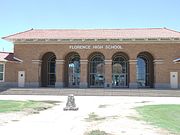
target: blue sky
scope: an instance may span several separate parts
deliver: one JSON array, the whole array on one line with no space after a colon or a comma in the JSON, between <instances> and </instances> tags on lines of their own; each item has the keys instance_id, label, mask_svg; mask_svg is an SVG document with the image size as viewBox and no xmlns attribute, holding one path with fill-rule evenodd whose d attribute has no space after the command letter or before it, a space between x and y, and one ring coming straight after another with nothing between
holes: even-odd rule
<instances>
[{"instance_id":1,"label":"blue sky","mask_svg":"<svg viewBox=\"0 0 180 135\"><path fill-rule=\"evenodd\" d=\"M30 1L22 0L0 0L0 37L6 36L12 34L30 29L32 28L37 29L45 29L52 28L56 29L67 28L79 28L83 29L90 28L147 28L154 27L152 28L161 27L165 27L179 31L180 31L180 0L123 0L125 1L119 0L28 0ZM0 39L0 51L13 51L13 47L12 43Z\"/></svg>"}]
</instances>

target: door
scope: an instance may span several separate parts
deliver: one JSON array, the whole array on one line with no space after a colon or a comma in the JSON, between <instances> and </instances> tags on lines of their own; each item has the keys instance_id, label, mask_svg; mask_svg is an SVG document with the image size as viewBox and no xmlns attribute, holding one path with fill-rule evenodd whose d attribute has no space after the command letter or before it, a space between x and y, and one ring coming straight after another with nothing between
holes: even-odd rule
<instances>
[{"instance_id":1,"label":"door","mask_svg":"<svg viewBox=\"0 0 180 135\"><path fill-rule=\"evenodd\" d=\"M171 88L178 88L178 72L170 72L170 82Z\"/></svg>"},{"instance_id":2,"label":"door","mask_svg":"<svg viewBox=\"0 0 180 135\"><path fill-rule=\"evenodd\" d=\"M68 58L68 87L79 87L80 81L80 56L76 53L71 54Z\"/></svg>"},{"instance_id":3,"label":"door","mask_svg":"<svg viewBox=\"0 0 180 135\"><path fill-rule=\"evenodd\" d=\"M126 78L125 74L120 74L119 77L119 81L120 87L125 87L126 85Z\"/></svg>"},{"instance_id":4,"label":"door","mask_svg":"<svg viewBox=\"0 0 180 135\"><path fill-rule=\"evenodd\" d=\"M69 87L79 87L80 81L80 74L78 73L70 73L69 76Z\"/></svg>"},{"instance_id":5,"label":"door","mask_svg":"<svg viewBox=\"0 0 180 135\"><path fill-rule=\"evenodd\" d=\"M113 87L125 87L126 85L126 78L125 74L114 74L113 77Z\"/></svg>"},{"instance_id":6,"label":"door","mask_svg":"<svg viewBox=\"0 0 180 135\"><path fill-rule=\"evenodd\" d=\"M18 74L18 87L24 87L25 83L25 71L19 71Z\"/></svg>"}]
</instances>

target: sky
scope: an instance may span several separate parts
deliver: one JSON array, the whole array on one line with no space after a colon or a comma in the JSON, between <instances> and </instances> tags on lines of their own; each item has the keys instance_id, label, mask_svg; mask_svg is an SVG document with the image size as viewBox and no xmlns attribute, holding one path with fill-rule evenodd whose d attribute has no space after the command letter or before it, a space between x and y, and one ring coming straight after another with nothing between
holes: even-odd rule
<instances>
[{"instance_id":1,"label":"sky","mask_svg":"<svg viewBox=\"0 0 180 135\"><path fill-rule=\"evenodd\" d=\"M180 0L0 0L0 36L1 38L8 35L28 30L32 28L37 29L79 29L112 28L161 28L166 27L175 30L180 31ZM13 52L13 44L2 39L0 39L0 51Z\"/></svg>"}]
</instances>

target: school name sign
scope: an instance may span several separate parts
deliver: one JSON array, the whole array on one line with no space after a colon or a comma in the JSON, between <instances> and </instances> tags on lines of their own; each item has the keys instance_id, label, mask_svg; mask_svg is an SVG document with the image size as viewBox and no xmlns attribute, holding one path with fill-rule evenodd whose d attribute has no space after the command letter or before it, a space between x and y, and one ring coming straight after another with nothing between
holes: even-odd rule
<instances>
[{"instance_id":1,"label":"school name sign","mask_svg":"<svg viewBox=\"0 0 180 135\"><path fill-rule=\"evenodd\" d=\"M79 49L89 50L87 49L123 49L121 45L71 45L70 44L69 49L77 50L76 49L78 50Z\"/></svg>"}]
</instances>

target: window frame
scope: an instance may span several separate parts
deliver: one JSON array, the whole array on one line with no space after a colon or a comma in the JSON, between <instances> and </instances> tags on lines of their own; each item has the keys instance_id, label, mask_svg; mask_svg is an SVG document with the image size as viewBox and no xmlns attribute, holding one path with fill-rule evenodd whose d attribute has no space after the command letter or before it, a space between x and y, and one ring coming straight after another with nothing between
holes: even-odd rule
<instances>
[{"instance_id":1,"label":"window frame","mask_svg":"<svg viewBox=\"0 0 180 135\"><path fill-rule=\"evenodd\" d=\"M0 72L1 73L3 74L3 80L0 80L0 82L4 82L5 80L5 63L1 63L0 61L0 65L3 65L3 72Z\"/></svg>"}]
</instances>

